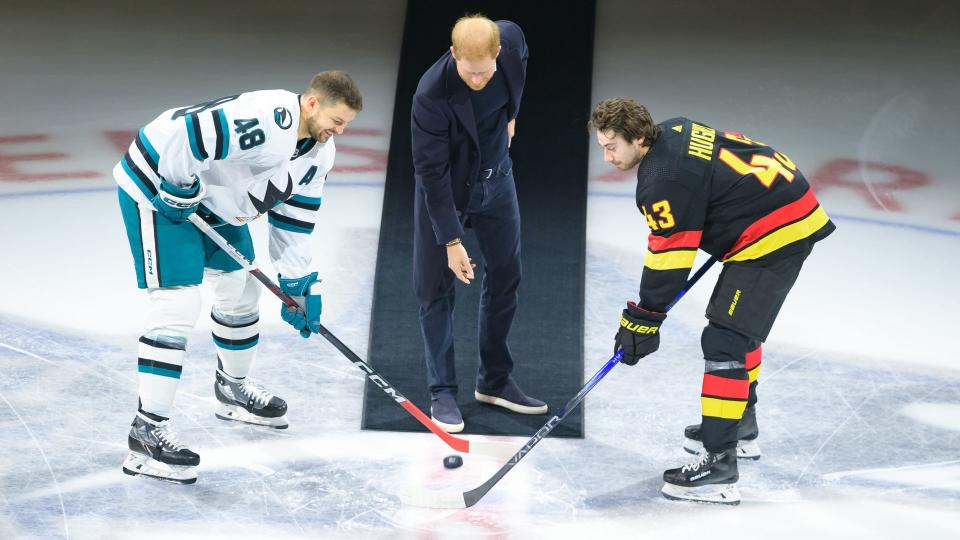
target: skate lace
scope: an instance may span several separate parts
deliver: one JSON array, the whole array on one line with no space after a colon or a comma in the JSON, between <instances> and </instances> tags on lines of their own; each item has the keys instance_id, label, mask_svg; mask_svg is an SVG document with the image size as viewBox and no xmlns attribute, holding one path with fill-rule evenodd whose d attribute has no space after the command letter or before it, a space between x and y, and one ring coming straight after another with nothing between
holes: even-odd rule
<instances>
[{"instance_id":1,"label":"skate lace","mask_svg":"<svg viewBox=\"0 0 960 540\"><path fill-rule=\"evenodd\" d=\"M181 450L184 446L179 440L178 436L174 430L165 422L160 424L155 428L154 433L157 438L161 443L175 451Z\"/></svg>"},{"instance_id":2,"label":"skate lace","mask_svg":"<svg viewBox=\"0 0 960 540\"><path fill-rule=\"evenodd\" d=\"M257 404L265 407L271 400L274 397L273 394L267 391L260 385L250 380L244 380L240 385L241 390Z\"/></svg>"},{"instance_id":3,"label":"skate lace","mask_svg":"<svg viewBox=\"0 0 960 540\"><path fill-rule=\"evenodd\" d=\"M681 472L690 472L699 470L703 466L708 462L709 458L709 454L705 451L701 451L699 455L699 459L695 462L690 464L685 465L681 468Z\"/></svg>"}]
</instances>

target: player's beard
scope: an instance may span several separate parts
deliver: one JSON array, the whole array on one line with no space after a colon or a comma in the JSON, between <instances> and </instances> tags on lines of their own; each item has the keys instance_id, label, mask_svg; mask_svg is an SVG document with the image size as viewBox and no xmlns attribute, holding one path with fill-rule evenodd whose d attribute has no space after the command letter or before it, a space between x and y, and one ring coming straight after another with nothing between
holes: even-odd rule
<instances>
[{"instance_id":1,"label":"player's beard","mask_svg":"<svg viewBox=\"0 0 960 540\"><path fill-rule=\"evenodd\" d=\"M331 132L320 127L318 121L314 119L310 119L308 122L308 131L314 139L318 140L318 142L323 143L327 142L333 134Z\"/></svg>"},{"instance_id":2,"label":"player's beard","mask_svg":"<svg viewBox=\"0 0 960 540\"><path fill-rule=\"evenodd\" d=\"M630 155L628 159L614 164L617 168L623 171L626 171L631 169L638 165L641 160L643 156L639 152L631 156Z\"/></svg>"}]
</instances>

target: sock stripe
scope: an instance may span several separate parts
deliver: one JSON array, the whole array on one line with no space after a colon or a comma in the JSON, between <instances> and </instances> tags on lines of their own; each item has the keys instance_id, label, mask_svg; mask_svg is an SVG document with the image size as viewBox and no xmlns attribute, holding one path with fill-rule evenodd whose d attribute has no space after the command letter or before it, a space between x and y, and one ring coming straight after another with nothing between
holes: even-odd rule
<instances>
[{"instance_id":1,"label":"sock stripe","mask_svg":"<svg viewBox=\"0 0 960 540\"><path fill-rule=\"evenodd\" d=\"M221 337L212 332L212 336L216 346L228 350L246 350L255 347L258 343L259 337L258 333L250 337L239 339L232 339Z\"/></svg>"},{"instance_id":2,"label":"sock stripe","mask_svg":"<svg viewBox=\"0 0 960 540\"><path fill-rule=\"evenodd\" d=\"M761 364L762 352L762 346L758 346L755 350L747 352L745 358L745 367L748 371L757 367Z\"/></svg>"},{"instance_id":3,"label":"sock stripe","mask_svg":"<svg viewBox=\"0 0 960 540\"><path fill-rule=\"evenodd\" d=\"M233 314L227 315L219 312L219 317L211 310L212 332L212 338L217 351L219 368L226 374L232 377L242 377L247 375L255 356L259 342L259 318L256 311L246 314Z\"/></svg>"},{"instance_id":4,"label":"sock stripe","mask_svg":"<svg viewBox=\"0 0 960 540\"><path fill-rule=\"evenodd\" d=\"M182 366L154 360L142 358L138 358L138 371L144 373L173 378L180 379L182 371Z\"/></svg>"},{"instance_id":5,"label":"sock stripe","mask_svg":"<svg viewBox=\"0 0 960 540\"><path fill-rule=\"evenodd\" d=\"M749 381L746 379L739 379L723 377L707 373L703 375L702 392L702 396L711 396L723 399L747 401L749 392Z\"/></svg>"},{"instance_id":6,"label":"sock stripe","mask_svg":"<svg viewBox=\"0 0 960 540\"><path fill-rule=\"evenodd\" d=\"M746 407L746 400L738 400L718 399L704 396L701 397L702 415L705 417L714 417L735 420L742 418L743 412Z\"/></svg>"},{"instance_id":7,"label":"sock stripe","mask_svg":"<svg viewBox=\"0 0 960 540\"><path fill-rule=\"evenodd\" d=\"M139 358L175 366L182 366L185 350L174 348L167 348L155 347L145 343L141 343L138 348L138 356Z\"/></svg>"}]
</instances>

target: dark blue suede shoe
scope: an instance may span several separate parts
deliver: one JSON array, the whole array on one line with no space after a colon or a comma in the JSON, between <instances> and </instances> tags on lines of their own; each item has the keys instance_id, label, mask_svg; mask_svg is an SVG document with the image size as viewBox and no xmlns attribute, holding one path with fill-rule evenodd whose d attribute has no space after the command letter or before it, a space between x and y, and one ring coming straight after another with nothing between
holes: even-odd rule
<instances>
[{"instance_id":1,"label":"dark blue suede shoe","mask_svg":"<svg viewBox=\"0 0 960 540\"><path fill-rule=\"evenodd\" d=\"M475 392L475 399L481 402L490 404L500 406L512 411L523 414L544 414L548 411L547 403L527 396L511 378L500 391L490 391L478 389Z\"/></svg>"},{"instance_id":2,"label":"dark blue suede shoe","mask_svg":"<svg viewBox=\"0 0 960 540\"><path fill-rule=\"evenodd\" d=\"M449 433L456 433L461 432L464 428L464 423L455 398L453 395L446 393L441 393L433 396L431 406L431 418L440 428Z\"/></svg>"}]
</instances>

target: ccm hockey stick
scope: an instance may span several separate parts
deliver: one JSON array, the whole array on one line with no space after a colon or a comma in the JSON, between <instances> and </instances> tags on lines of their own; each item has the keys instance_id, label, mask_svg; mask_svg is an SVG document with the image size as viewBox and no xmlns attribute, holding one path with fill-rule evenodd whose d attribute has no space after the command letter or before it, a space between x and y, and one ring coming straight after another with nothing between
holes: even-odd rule
<instances>
[{"instance_id":1,"label":"ccm hockey stick","mask_svg":"<svg viewBox=\"0 0 960 540\"><path fill-rule=\"evenodd\" d=\"M571 412L600 381L622 358L624 352L619 349L582 388L574 397L565 404L559 413L554 416L490 478L479 486L466 492L438 491L413 488L406 490L398 495L404 504L433 508L465 508L473 506L503 478L506 474ZM716 261L716 257L710 257L687 282L683 288L666 308L668 312L706 272Z\"/></svg>"},{"instance_id":2,"label":"ccm hockey stick","mask_svg":"<svg viewBox=\"0 0 960 540\"><path fill-rule=\"evenodd\" d=\"M515 445L507 442L470 440L454 436L444 431L377 372L371 365L364 361L321 324L319 333L345 356L352 363L364 372L367 377L404 409L454 450L463 453L488 456L502 459L512 454L515 450ZM259 281L288 307L303 311L292 297L284 292L268 277L199 216L193 213L188 218L202 233L206 235L226 253Z\"/></svg>"}]
</instances>

